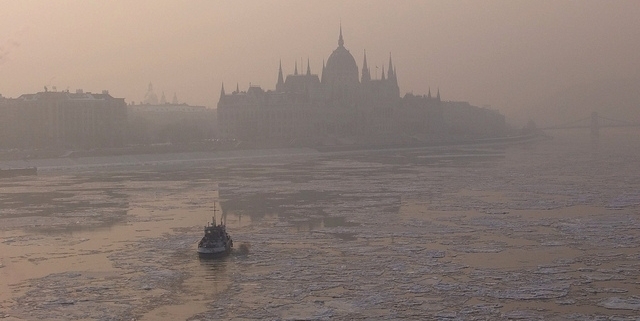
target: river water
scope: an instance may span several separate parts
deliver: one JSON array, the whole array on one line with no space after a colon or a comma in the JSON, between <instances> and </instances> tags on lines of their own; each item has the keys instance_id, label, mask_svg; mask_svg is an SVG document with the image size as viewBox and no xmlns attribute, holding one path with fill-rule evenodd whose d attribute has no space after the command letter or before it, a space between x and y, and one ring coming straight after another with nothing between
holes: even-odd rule
<instances>
[{"instance_id":1,"label":"river water","mask_svg":"<svg viewBox=\"0 0 640 321\"><path fill-rule=\"evenodd\" d=\"M146 155L84 159L34 161L41 170L37 177L0 179L0 317L9 320L256 320L424 320L636 320L640 309L640 130L633 128L603 128L596 140L584 129L552 131L550 139L506 146L466 146L331 153L300 150L243 151L211 154ZM195 251L204 225L211 220L215 200L237 249L224 260L199 260ZM246 254L237 250L241 245L249 249Z\"/></svg>"}]
</instances>

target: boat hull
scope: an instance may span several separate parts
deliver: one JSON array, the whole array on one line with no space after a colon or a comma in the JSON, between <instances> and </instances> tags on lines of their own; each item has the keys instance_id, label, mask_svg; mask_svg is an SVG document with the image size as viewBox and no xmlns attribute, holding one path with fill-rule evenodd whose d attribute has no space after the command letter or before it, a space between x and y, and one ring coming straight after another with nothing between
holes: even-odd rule
<instances>
[{"instance_id":1,"label":"boat hull","mask_svg":"<svg viewBox=\"0 0 640 321\"><path fill-rule=\"evenodd\" d=\"M219 258L227 256L231 253L231 248L224 248L220 249L210 248L204 248L200 247L199 249L198 247L198 256L201 258L213 259L214 258Z\"/></svg>"}]
</instances>

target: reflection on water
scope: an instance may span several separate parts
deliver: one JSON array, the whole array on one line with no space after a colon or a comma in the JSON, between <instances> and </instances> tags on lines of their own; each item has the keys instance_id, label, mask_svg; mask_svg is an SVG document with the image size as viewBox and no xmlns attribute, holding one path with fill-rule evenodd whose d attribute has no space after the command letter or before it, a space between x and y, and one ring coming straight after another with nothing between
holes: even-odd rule
<instances>
[{"instance_id":1,"label":"reflection on water","mask_svg":"<svg viewBox=\"0 0 640 321\"><path fill-rule=\"evenodd\" d=\"M199 258L198 259L203 272L204 278L210 280L219 281L224 279L228 280L228 276L225 275L227 270L227 266L230 265L231 257L227 256L213 259Z\"/></svg>"}]
</instances>

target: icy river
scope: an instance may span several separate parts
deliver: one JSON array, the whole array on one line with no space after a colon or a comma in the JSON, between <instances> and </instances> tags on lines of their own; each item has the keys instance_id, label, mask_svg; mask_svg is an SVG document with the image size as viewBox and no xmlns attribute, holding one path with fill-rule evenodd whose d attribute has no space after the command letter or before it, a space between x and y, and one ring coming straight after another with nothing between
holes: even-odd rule
<instances>
[{"instance_id":1,"label":"icy river","mask_svg":"<svg viewBox=\"0 0 640 321\"><path fill-rule=\"evenodd\" d=\"M40 170L38 176L0 179L0 319L7 320L637 320L640 312L640 130L636 128L602 128L598 140L591 139L588 129L550 131L551 139L506 146L460 146L332 153L301 150L240 151L214 154L145 155L111 158L32 160ZM237 250L222 261L199 260L196 245L217 201ZM241 245L250 249L246 254L238 250ZM0 162L0 167L18 165Z\"/></svg>"}]
</instances>

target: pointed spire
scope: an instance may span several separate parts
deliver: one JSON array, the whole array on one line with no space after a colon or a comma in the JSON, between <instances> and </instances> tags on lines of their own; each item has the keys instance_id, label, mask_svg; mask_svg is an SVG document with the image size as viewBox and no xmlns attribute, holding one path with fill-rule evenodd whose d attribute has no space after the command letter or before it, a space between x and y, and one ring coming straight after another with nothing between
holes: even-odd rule
<instances>
[{"instance_id":1,"label":"pointed spire","mask_svg":"<svg viewBox=\"0 0 640 321\"><path fill-rule=\"evenodd\" d=\"M386 80L385 75L384 68L384 64L382 67L382 73L381 80L384 80L382 81Z\"/></svg>"},{"instance_id":2,"label":"pointed spire","mask_svg":"<svg viewBox=\"0 0 640 321\"><path fill-rule=\"evenodd\" d=\"M363 63L362 72L361 82L363 82L370 81L371 79L370 72L368 68L366 56L366 50L364 50L364 59Z\"/></svg>"},{"instance_id":3,"label":"pointed spire","mask_svg":"<svg viewBox=\"0 0 640 321\"><path fill-rule=\"evenodd\" d=\"M436 99L439 101L441 101L441 98L439 89L439 87L437 91L437 95Z\"/></svg>"},{"instance_id":4,"label":"pointed spire","mask_svg":"<svg viewBox=\"0 0 640 321\"><path fill-rule=\"evenodd\" d=\"M308 76L312 75L311 74L310 66L309 59L308 57L307 64L307 70L306 75Z\"/></svg>"},{"instance_id":5,"label":"pointed spire","mask_svg":"<svg viewBox=\"0 0 640 321\"><path fill-rule=\"evenodd\" d=\"M278 77L277 86L280 85L284 84L283 75L281 60L280 61L279 66L279 70Z\"/></svg>"},{"instance_id":6,"label":"pointed spire","mask_svg":"<svg viewBox=\"0 0 640 321\"><path fill-rule=\"evenodd\" d=\"M342 27L340 22L340 31L338 43L339 47L343 47L344 43L342 32Z\"/></svg>"},{"instance_id":7,"label":"pointed spire","mask_svg":"<svg viewBox=\"0 0 640 321\"><path fill-rule=\"evenodd\" d=\"M321 80L320 79L321 83L323 83L326 66L325 68L325 60L323 59L322 69Z\"/></svg>"},{"instance_id":8,"label":"pointed spire","mask_svg":"<svg viewBox=\"0 0 640 321\"><path fill-rule=\"evenodd\" d=\"M219 101L223 101L225 96L225 94L224 83L222 83L221 91L220 94Z\"/></svg>"},{"instance_id":9,"label":"pointed spire","mask_svg":"<svg viewBox=\"0 0 640 321\"><path fill-rule=\"evenodd\" d=\"M297 61L296 59L295 66L294 75L298 75Z\"/></svg>"},{"instance_id":10,"label":"pointed spire","mask_svg":"<svg viewBox=\"0 0 640 321\"><path fill-rule=\"evenodd\" d=\"M178 99L176 94L175 91L172 99L172 104L176 105L177 103L178 105Z\"/></svg>"},{"instance_id":11,"label":"pointed spire","mask_svg":"<svg viewBox=\"0 0 640 321\"><path fill-rule=\"evenodd\" d=\"M432 98L430 87L429 86L428 95L427 97L429 98Z\"/></svg>"},{"instance_id":12,"label":"pointed spire","mask_svg":"<svg viewBox=\"0 0 640 321\"><path fill-rule=\"evenodd\" d=\"M391 54L390 52L389 59L388 76L389 79L393 79L394 77L394 70L392 62Z\"/></svg>"},{"instance_id":13,"label":"pointed spire","mask_svg":"<svg viewBox=\"0 0 640 321\"><path fill-rule=\"evenodd\" d=\"M239 93L239 83L237 83L236 89L236 93Z\"/></svg>"}]
</instances>

